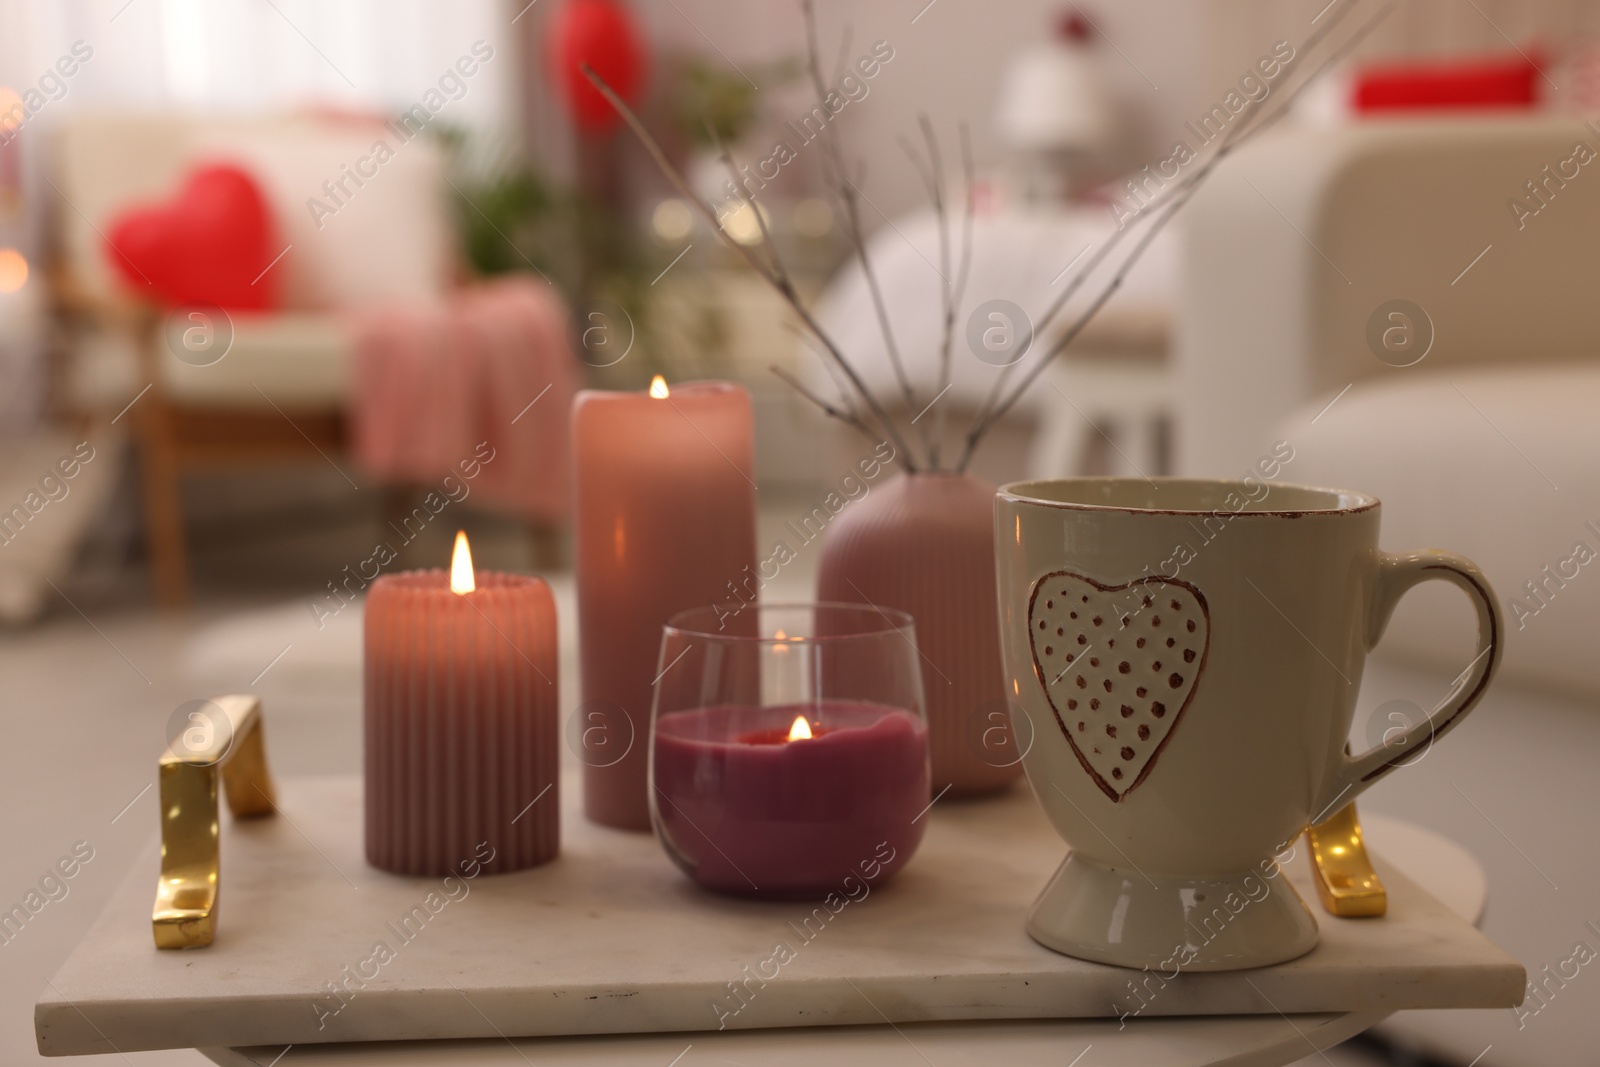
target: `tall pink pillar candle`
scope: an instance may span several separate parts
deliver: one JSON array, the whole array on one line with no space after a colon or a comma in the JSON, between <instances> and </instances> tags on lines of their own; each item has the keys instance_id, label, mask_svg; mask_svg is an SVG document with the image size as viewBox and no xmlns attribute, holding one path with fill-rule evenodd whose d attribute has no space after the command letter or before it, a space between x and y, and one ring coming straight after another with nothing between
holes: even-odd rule
<instances>
[{"instance_id":1,"label":"tall pink pillar candle","mask_svg":"<svg viewBox=\"0 0 1600 1067\"><path fill-rule=\"evenodd\" d=\"M365 822L367 859L373 866L402 875L456 876L476 861L489 873L528 868L554 858L559 849L557 646L555 603L541 578L477 571L474 591L454 593L443 569L383 576L372 585L365 605Z\"/></svg>"},{"instance_id":2,"label":"tall pink pillar candle","mask_svg":"<svg viewBox=\"0 0 1600 1067\"><path fill-rule=\"evenodd\" d=\"M706 382L675 385L665 397L643 393L584 391L576 398L573 414L576 468L575 552L583 701L567 731L584 765L585 812L591 820L614 828L650 829L647 777L650 710L663 624L681 609L736 601L756 573L753 418L749 393L732 383Z\"/></svg>"}]
</instances>

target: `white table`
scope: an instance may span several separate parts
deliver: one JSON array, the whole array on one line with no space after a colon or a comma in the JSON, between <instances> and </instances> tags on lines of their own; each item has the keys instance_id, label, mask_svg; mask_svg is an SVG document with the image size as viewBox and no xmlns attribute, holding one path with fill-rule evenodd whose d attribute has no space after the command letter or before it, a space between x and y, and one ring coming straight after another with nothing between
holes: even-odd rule
<instances>
[{"instance_id":1,"label":"white table","mask_svg":"<svg viewBox=\"0 0 1600 1067\"><path fill-rule=\"evenodd\" d=\"M1227 1016L1132 1019L1123 1026L1115 1020L1058 1020L942 1023L560 1038L386 1043L200 1050L214 1062L229 1067L383 1067L443 1063L490 1067L609 1064L621 1067L695 1067L734 1063L743 1067L797 1067L824 1062L836 1067L860 1064L875 1067L953 1067L1001 1062L1010 1067L1065 1067L1092 1048L1085 1067L1265 1067L1290 1063L1346 1040L1383 1020L1386 1011L1334 1014ZM1456 913L1476 924L1482 917L1487 897L1484 871L1465 850L1436 834L1413 825L1364 813L1363 821L1371 847Z\"/></svg>"}]
</instances>

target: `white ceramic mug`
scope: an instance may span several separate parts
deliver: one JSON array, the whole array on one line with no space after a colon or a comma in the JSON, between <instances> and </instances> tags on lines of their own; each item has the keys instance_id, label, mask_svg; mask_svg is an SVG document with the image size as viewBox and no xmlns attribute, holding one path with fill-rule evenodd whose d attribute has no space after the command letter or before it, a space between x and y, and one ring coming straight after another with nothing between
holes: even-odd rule
<instances>
[{"instance_id":1,"label":"white ceramic mug","mask_svg":"<svg viewBox=\"0 0 1600 1067\"><path fill-rule=\"evenodd\" d=\"M1378 551L1379 500L1359 493L1246 481L1094 478L1015 483L998 492L996 546L1004 657L1014 695L1035 739L1023 760L1031 785L1071 852L1029 913L1028 931L1038 942L1071 956L1121 965L1216 970L1263 965L1297 957L1317 944L1317 923L1271 860L1309 824L1325 818L1467 715L1499 666L1503 629L1492 591L1474 564L1436 549L1396 555ZM1352 756L1346 746L1365 660L1404 591L1432 577L1461 586L1476 607L1478 655L1429 719L1372 751Z\"/></svg>"}]
</instances>

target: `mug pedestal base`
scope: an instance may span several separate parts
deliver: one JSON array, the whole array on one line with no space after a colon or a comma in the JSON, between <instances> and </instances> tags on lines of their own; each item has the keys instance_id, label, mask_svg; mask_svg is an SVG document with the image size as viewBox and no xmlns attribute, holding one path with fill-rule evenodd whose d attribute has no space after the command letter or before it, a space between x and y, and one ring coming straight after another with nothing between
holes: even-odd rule
<instances>
[{"instance_id":1,"label":"mug pedestal base","mask_svg":"<svg viewBox=\"0 0 1600 1067\"><path fill-rule=\"evenodd\" d=\"M1318 941L1317 925L1308 908L1284 877L1265 878L1256 870L1230 878L1146 878L1136 870L1116 871L1070 853L1029 911L1027 933L1049 949L1081 959L1132 968L1147 968L1170 976L1177 971L1220 971L1264 966L1291 960L1311 950Z\"/></svg>"}]
</instances>

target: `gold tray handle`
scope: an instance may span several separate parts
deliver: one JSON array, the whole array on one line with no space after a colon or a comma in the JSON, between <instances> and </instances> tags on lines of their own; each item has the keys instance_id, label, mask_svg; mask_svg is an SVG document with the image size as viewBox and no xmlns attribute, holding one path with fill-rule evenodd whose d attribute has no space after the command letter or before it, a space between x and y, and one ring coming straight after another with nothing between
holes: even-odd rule
<instances>
[{"instance_id":1,"label":"gold tray handle","mask_svg":"<svg viewBox=\"0 0 1600 1067\"><path fill-rule=\"evenodd\" d=\"M188 717L199 725L175 738L160 759L159 774L161 812L161 870L151 921L157 949L199 948L211 944L215 937L220 879L218 772L234 818L252 818L276 813L275 794L266 763L259 697L235 694L217 697L202 703Z\"/></svg>"},{"instance_id":2,"label":"gold tray handle","mask_svg":"<svg viewBox=\"0 0 1600 1067\"><path fill-rule=\"evenodd\" d=\"M1387 906L1387 892L1372 865L1366 847L1353 800L1328 819L1307 829L1316 888L1323 908L1331 914L1340 917L1373 917L1385 915Z\"/></svg>"}]
</instances>

